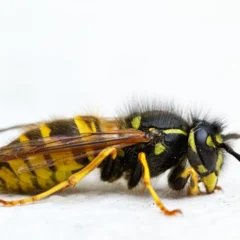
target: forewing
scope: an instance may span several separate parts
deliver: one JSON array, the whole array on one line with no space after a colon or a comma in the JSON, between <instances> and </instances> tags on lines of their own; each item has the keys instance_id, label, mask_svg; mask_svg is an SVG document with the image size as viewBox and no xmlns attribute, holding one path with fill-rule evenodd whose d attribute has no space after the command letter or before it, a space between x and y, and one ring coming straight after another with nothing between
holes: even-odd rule
<instances>
[{"instance_id":1,"label":"forewing","mask_svg":"<svg viewBox=\"0 0 240 240\"><path fill-rule=\"evenodd\" d=\"M59 162L68 160L68 153L71 152L74 154L74 159L81 163L81 159L85 159L90 154L94 156L104 149L108 147L114 147L118 149L133 145L137 143L150 141L145 137L145 133L137 130L131 129L129 130L121 130L108 132L90 133L84 133L79 136L73 136L69 137L67 136L47 137L35 140L30 140L25 142L17 143L13 143L4 147L0 149L0 162L6 162L17 159L25 159L26 162L29 159L40 155L44 155L45 159L44 163L40 162L35 166L33 170L37 168L43 168L48 166L55 165ZM21 168L21 172L29 171L29 168ZM54 154L54 158L50 161L47 157L51 158L51 154Z\"/></svg>"}]
</instances>

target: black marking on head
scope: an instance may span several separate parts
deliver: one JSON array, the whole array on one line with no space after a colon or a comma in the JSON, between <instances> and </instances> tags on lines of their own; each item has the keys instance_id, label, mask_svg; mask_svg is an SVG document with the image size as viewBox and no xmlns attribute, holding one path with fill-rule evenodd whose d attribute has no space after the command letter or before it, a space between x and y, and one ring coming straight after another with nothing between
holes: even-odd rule
<instances>
[{"instance_id":1,"label":"black marking on head","mask_svg":"<svg viewBox=\"0 0 240 240\"><path fill-rule=\"evenodd\" d=\"M204 166L211 172L215 171L217 156L217 152L215 148L206 144L207 140L208 137L211 136L209 132L204 128L198 128L200 129L195 132L195 140L197 151L201 160L202 161Z\"/></svg>"},{"instance_id":2,"label":"black marking on head","mask_svg":"<svg viewBox=\"0 0 240 240\"><path fill-rule=\"evenodd\" d=\"M194 139L189 139L190 143L188 150L188 155L189 161L191 165L200 175L204 176L216 171L217 166L218 152L218 148L217 136L220 136L223 128L221 123L216 121L212 122L209 122L205 120L195 120L192 126L191 134ZM207 170L201 172L199 168L202 164ZM193 144L193 140L195 145L195 150L191 144Z\"/></svg>"}]
</instances>

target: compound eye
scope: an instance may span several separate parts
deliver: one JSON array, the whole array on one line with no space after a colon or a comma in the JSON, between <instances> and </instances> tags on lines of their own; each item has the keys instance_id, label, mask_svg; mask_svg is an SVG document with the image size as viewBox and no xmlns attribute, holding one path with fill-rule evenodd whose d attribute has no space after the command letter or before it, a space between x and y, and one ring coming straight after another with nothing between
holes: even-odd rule
<instances>
[{"instance_id":1,"label":"compound eye","mask_svg":"<svg viewBox=\"0 0 240 240\"><path fill-rule=\"evenodd\" d=\"M215 171L217 158L217 153L215 144L212 139L211 135L207 132L207 130L203 128L199 128L199 129L195 131L195 142L198 154L202 163L206 167L209 172L211 172Z\"/></svg>"}]
</instances>

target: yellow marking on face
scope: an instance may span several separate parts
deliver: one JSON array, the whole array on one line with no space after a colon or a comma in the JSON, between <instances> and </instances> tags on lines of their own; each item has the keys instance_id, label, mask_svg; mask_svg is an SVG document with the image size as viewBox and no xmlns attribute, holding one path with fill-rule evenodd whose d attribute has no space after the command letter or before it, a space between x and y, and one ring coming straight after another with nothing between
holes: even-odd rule
<instances>
[{"instance_id":1,"label":"yellow marking on face","mask_svg":"<svg viewBox=\"0 0 240 240\"><path fill-rule=\"evenodd\" d=\"M223 163L223 155L222 150L218 150L218 156L216 164L216 169L217 175L218 175Z\"/></svg>"},{"instance_id":2,"label":"yellow marking on face","mask_svg":"<svg viewBox=\"0 0 240 240\"><path fill-rule=\"evenodd\" d=\"M158 142L155 146L154 153L155 155L159 155L164 152L166 148L163 144L159 143Z\"/></svg>"},{"instance_id":3,"label":"yellow marking on face","mask_svg":"<svg viewBox=\"0 0 240 240\"><path fill-rule=\"evenodd\" d=\"M204 165L198 165L197 169L198 167L198 172L201 173L206 173L208 171L205 167Z\"/></svg>"},{"instance_id":4,"label":"yellow marking on face","mask_svg":"<svg viewBox=\"0 0 240 240\"><path fill-rule=\"evenodd\" d=\"M212 193L214 190L216 186L217 182L217 177L215 173L214 172L212 173L207 176L202 178L202 180L208 193Z\"/></svg>"},{"instance_id":5,"label":"yellow marking on face","mask_svg":"<svg viewBox=\"0 0 240 240\"><path fill-rule=\"evenodd\" d=\"M141 124L141 116L136 116L138 117L134 117L131 122L132 127L136 129L140 129L139 128Z\"/></svg>"},{"instance_id":6,"label":"yellow marking on face","mask_svg":"<svg viewBox=\"0 0 240 240\"><path fill-rule=\"evenodd\" d=\"M118 149L117 151L117 155L120 157L124 157L125 156L125 152L121 149Z\"/></svg>"},{"instance_id":7,"label":"yellow marking on face","mask_svg":"<svg viewBox=\"0 0 240 240\"><path fill-rule=\"evenodd\" d=\"M211 136L208 136L206 140L206 144L210 147L211 147L215 148L216 146L214 142L213 141Z\"/></svg>"},{"instance_id":8,"label":"yellow marking on face","mask_svg":"<svg viewBox=\"0 0 240 240\"><path fill-rule=\"evenodd\" d=\"M93 132L90 128L86 122L87 121L84 121L82 117L78 116L75 116L74 119L76 125L80 134L83 133L89 133Z\"/></svg>"},{"instance_id":9,"label":"yellow marking on face","mask_svg":"<svg viewBox=\"0 0 240 240\"><path fill-rule=\"evenodd\" d=\"M46 124L42 124L40 127L40 129L42 137L49 137L51 132L51 130Z\"/></svg>"},{"instance_id":10,"label":"yellow marking on face","mask_svg":"<svg viewBox=\"0 0 240 240\"><path fill-rule=\"evenodd\" d=\"M188 142L193 152L194 151L196 153L197 153L196 144L195 143L194 132L192 129L189 134Z\"/></svg>"},{"instance_id":11,"label":"yellow marking on face","mask_svg":"<svg viewBox=\"0 0 240 240\"><path fill-rule=\"evenodd\" d=\"M166 134L181 134L187 136L187 133L181 129L167 129L162 131Z\"/></svg>"},{"instance_id":12,"label":"yellow marking on face","mask_svg":"<svg viewBox=\"0 0 240 240\"><path fill-rule=\"evenodd\" d=\"M20 143L21 142L25 142L30 140L29 139L26 135L21 135L19 138Z\"/></svg>"},{"instance_id":13,"label":"yellow marking on face","mask_svg":"<svg viewBox=\"0 0 240 240\"><path fill-rule=\"evenodd\" d=\"M222 143L223 141L222 136L219 134L218 133L215 137L215 138L217 142L218 143Z\"/></svg>"},{"instance_id":14,"label":"yellow marking on face","mask_svg":"<svg viewBox=\"0 0 240 240\"><path fill-rule=\"evenodd\" d=\"M149 128L149 130L150 132L156 129L154 128Z\"/></svg>"}]
</instances>

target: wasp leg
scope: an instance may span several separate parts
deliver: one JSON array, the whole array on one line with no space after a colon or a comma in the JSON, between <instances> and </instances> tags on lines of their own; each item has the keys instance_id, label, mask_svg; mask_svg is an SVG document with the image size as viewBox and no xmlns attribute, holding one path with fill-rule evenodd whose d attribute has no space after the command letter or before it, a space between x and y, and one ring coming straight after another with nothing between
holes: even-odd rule
<instances>
[{"instance_id":1,"label":"wasp leg","mask_svg":"<svg viewBox=\"0 0 240 240\"><path fill-rule=\"evenodd\" d=\"M188 190L188 194L191 195L198 195L200 193L200 189L198 185L199 181L198 175L194 169L190 167L191 168L187 168L180 176L182 178L188 179L190 175L191 177L190 184Z\"/></svg>"},{"instance_id":2,"label":"wasp leg","mask_svg":"<svg viewBox=\"0 0 240 240\"><path fill-rule=\"evenodd\" d=\"M169 185L170 188L174 190L180 190L184 188L190 176L191 178L190 185L188 189L188 193L189 195L193 195L206 194L206 193L200 191L198 184L202 182L202 179L198 177L198 175L194 169L193 168L189 168L185 169L185 162L184 164L180 163L180 164L172 169L169 175L168 181ZM220 186L216 186L215 189L215 191L223 191L221 187Z\"/></svg>"},{"instance_id":3,"label":"wasp leg","mask_svg":"<svg viewBox=\"0 0 240 240\"><path fill-rule=\"evenodd\" d=\"M191 195L196 195L200 193L200 190L198 185L199 181L198 175L194 169L190 167L190 168L185 169L185 161L184 161L180 163L180 164L173 168L171 172L170 173L168 180L170 188L171 188L174 190L180 190L184 188L190 176L191 177L190 186L189 184L188 194Z\"/></svg>"},{"instance_id":4,"label":"wasp leg","mask_svg":"<svg viewBox=\"0 0 240 240\"><path fill-rule=\"evenodd\" d=\"M186 168L186 160L181 160L179 164L172 168L169 174L168 179L168 183L170 188L177 191L182 190L185 186L188 180L188 178L179 177L181 174Z\"/></svg>"},{"instance_id":5,"label":"wasp leg","mask_svg":"<svg viewBox=\"0 0 240 240\"><path fill-rule=\"evenodd\" d=\"M56 192L61 190L67 187L74 186L85 176L97 167L107 156L112 155L112 159L115 159L117 155L117 150L114 148L106 148L99 153L87 166L78 172L72 175L65 181L44 192L39 194L32 197L27 198L19 200L9 201L0 200L0 204L4 205L5 206L10 206L23 205L27 203L31 203L39 200L49 196Z\"/></svg>"},{"instance_id":6,"label":"wasp leg","mask_svg":"<svg viewBox=\"0 0 240 240\"><path fill-rule=\"evenodd\" d=\"M153 187L152 187L150 179L150 173L146 158L146 156L144 152L140 152L138 156L138 158L142 165L144 169L144 172L143 177L144 183L148 189L154 200L156 204L164 214L170 216L174 215L178 213L182 213L181 210L178 209L174 210L171 211L166 208L161 201Z\"/></svg>"},{"instance_id":7,"label":"wasp leg","mask_svg":"<svg viewBox=\"0 0 240 240\"><path fill-rule=\"evenodd\" d=\"M186 160L182 160L184 161L180 161L180 163L171 169L171 170L168 177L168 183L170 188L177 191L182 190L185 186L188 180L188 176L187 178L180 177L180 176L184 171L186 168Z\"/></svg>"}]
</instances>

